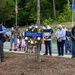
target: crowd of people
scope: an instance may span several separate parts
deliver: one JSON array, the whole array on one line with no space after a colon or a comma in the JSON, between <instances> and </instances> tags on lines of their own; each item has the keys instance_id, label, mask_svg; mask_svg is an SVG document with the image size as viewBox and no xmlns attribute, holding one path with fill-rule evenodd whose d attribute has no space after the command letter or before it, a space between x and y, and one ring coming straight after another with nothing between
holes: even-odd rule
<instances>
[{"instance_id":1,"label":"crowd of people","mask_svg":"<svg viewBox=\"0 0 75 75\"><path fill-rule=\"evenodd\" d=\"M25 51L26 44L24 39L24 35L23 34L19 28L19 26L15 26L11 28L11 32L10 41L10 50L8 51L13 51L11 50L18 51L16 50L20 51L23 47ZM14 44L14 49L13 46L13 42Z\"/></svg>"},{"instance_id":2,"label":"crowd of people","mask_svg":"<svg viewBox=\"0 0 75 75\"><path fill-rule=\"evenodd\" d=\"M56 38L57 42L57 46L58 56L65 56L63 55L69 53L72 54L72 58L75 58L75 25L72 27L67 26L69 27L62 26L60 23L57 27L56 33L55 31L54 33L53 28L49 27L51 26L46 23L44 23L42 30L43 36L44 37L40 38L44 40L45 47L45 51L44 55L48 55L48 53L51 57L52 55L52 45L53 43L52 42L53 38ZM10 44L10 50L8 51L14 51L12 50L17 51L19 51L24 50L25 52L34 53L34 52L37 53L37 46L33 45L35 46L30 46L26 43L25 38L25 34L24 34L26 30L23 32L21 32L20 28L19 30L19 26L15 26L11 28ZM5 41L4 34L6 33L6 29L0 22L0 54L1 62L4 62L4 57L3 44ZM42 47L41 48L42 44L41 46L42 42L40 45L40 51ZM35 24L32 28L34 29L35 25L36 26ZM13 44L14 42L14 46L13 48Z\"/></svg>"},{"instance_id":3,"label":"crowd of people","mask_svg":"<svg viewBox=\"0 0 75 75\"><path fill-rule=\"evenodd\" d=\"M46 32L44 30L43 34L45 45L45 54L43 55L48 55L48 47L49 49L49 53L51 57L52 53L52 36L54 36L56 38L57 42L57 46L58 56L63 56L64 54L65 52L65 54L69 53L72 54L72 58L74 58L75 56L75 25L72 27L67 26L69 27L65 27L63 24L63 26L60 24L59 24L55 33L54 35L53 30L49 25L46 24L48 23L44 23L44 25L43 29L48 29L46 30L50 29L50 31Z\"/></svg>"},{"instance_id":4,"label":"crowd of people","mask_svg":"<svg viewBox=\"0 0 75 75\"><path fill-rule=\"evenodd\" d=\"M53 28L49 27L51 26L46 23L45 22L42 29L43 31L43 38L42 38L44 41L45 47L45 51L44 55L48 55L48 51L51 57L52 55L52 39L53 37L56 38L57 42L57 46L58 56L63 56L64 54L65 52L65 54L69 53L72 54L72 58L75 57L75 46L74 48L75 44L75 26L71 27L65 27L63 24L63 27L60 23L57 27L57 29L55 33L54 34ZM22 32L21 31L19 28L19 26L14 26L16 27L12 27L11 31L10 44L10 51L14 50L15 51L19 50L18 51L24 50L26 52L30 51L29 52L31 53L36 52L37 48L36 46L32 47L34 46L28 46L27 43L26 44L24 37L25 39L24 32L26 31ZM14 49L12 46L14 42ZM40 47L42 46L41 44Z\"/></svg>"}]
</instances>

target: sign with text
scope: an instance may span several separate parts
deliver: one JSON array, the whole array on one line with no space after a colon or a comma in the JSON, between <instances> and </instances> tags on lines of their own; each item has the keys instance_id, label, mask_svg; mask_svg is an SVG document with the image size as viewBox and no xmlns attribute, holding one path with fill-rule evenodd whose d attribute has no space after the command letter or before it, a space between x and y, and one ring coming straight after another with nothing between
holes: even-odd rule
<instances>
[{"instance_id":1,"label":"sign with text","mask_svg":"<svg viewBox=\"0 0 75 75\"><path fill-rule=\"evenodd\" d=\"M25 32L24 36L29 37L42 37L42 32Z\"/></svg>"}]
</instances>

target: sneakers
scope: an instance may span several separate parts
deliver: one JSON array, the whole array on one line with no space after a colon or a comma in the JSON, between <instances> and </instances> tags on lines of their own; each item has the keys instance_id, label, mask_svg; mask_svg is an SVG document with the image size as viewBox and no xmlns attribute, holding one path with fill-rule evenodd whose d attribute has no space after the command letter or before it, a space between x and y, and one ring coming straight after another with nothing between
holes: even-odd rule
<instances>
[{"instance_id":1,"label":"sneakers","mask_svg":"<svg viewBox=\"0 0 75 75\"><path fill-rule=\"evenodd\" d=\"M42 54L45 55L49 55L47 54Z\"/></svg>"},{"instance_id":2,"label":"sneakers","mask_svg":"<svg viewBox=\"0 0 75 75\"><path fill-rule=\"evenodd\" d=\"M15 48L14 51L17 51L17 48Z\"/></svg>"},{"instance_id":3,"label":"sneakers","mask_svg":"<svg viewBox=\"0 0 75 75\"><path fill-rule=\"evenodd\" d=\"M73 58L75 58L75 56L70 57Z\"/></svg>"},{"instance_id":4,"label":"sneakers","mask_svg":"<svg viewBox=\"0 0 75 75\"><path fill-rule=\"evenodd\" d=\"M4 62L4 59L1 59L1 62Z\"/></svg>"},{"instance_id":5,"label":"sneakers","mask_svg":"<svg viewBox=\"0 0 75 75\"><path fill-rule=\"evenodd\" d=\"M11 51L12 51L12 49L8 50Z\"/></svg>"}]
</instances>

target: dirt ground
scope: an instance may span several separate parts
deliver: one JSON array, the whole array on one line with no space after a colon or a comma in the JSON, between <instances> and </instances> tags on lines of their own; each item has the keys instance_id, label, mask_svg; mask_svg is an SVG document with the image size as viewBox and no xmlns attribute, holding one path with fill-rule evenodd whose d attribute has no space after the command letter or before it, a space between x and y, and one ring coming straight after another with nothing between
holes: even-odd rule
<instances>
[{"instance_id":1,"label":"dirt ground","mask_svg":"<svg viewBox=\"0 0 75 75\"><path fill-rule=\"evenodd\" d=\"M37 57L35 55L21 54L7 53L5 53L5 62L0 62L0 75L75 75L75 59L73 58L65 58L59 57L45 56L41 56L41 62L40 63L36 61Z\"/></svg>"}]
</instances>

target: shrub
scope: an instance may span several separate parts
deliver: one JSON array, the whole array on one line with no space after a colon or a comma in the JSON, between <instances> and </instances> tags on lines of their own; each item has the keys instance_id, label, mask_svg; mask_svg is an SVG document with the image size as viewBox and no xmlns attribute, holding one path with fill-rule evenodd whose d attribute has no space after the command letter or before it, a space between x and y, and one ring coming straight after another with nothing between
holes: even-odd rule
<instances>
[{"instance_id":1,"label":"shrub","mask_svg":"<svg viewBox=\"0 0 75 75\"><path fill-rule=\"evenodd\" d=\"M53 19L50 17L48 19L44 19L43 22L44 23L45 22L49 24L53 23Z\"/></svg>"},{"instance_id":2,"label":"shrub","mask_svg":"<svg viewBox=\"0 0 75 75\"><path fill-rule=\"evenodd\" d=\"M58 22L62 23L63 22L67 22L72 20L72 12L70 4L67 4L64 8L63 13L59 13L61 14L59 15L57 21L58 19Z\"/></svg>"}]
</instances>

